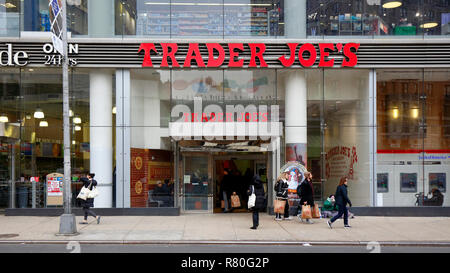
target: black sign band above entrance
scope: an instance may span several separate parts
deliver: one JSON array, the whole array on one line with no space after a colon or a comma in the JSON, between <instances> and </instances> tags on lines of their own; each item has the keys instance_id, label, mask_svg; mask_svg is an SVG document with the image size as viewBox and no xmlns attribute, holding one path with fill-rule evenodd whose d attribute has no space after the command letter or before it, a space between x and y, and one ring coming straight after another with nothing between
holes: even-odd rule
<instances>
[{"instance_id":1,"label":"black sign band above entrance","mask_svg":"<svg viewBox=\"0 0 450 273\"><path fill-rule=\"evenodd\" d=\"M406 42L382 41L378 40L366 42L360 39L358 48L355 53L357 57L357 63L355 68L417 68L450 67L450 42L427 40L414 40ZM70 50L69 57L71 67L142 68L145 55L145 50L139 51L142 43L154 43L158 52L162 52L161 44L164 41L131 41L119 39L103 40L99 42L94 42L83 39L71 39L69 43ZM0 43L0 67L56 67L61 65L61 59L58 53L50 48L51 42L33 42L20 39L6 39ZM344 45L354 41L329 41L325 40L315 41L305 40L301 41L281 40L276 42L265 42L264 60L269 68L285 68L279 61L280 56L290 56L291 52L288 43L311 44L320 52L319 44L327 42L335 44L341 43ZM244 62L242 68L248 68L251 60L251 51L249 44L259 41L242 41L232 40L233 44L243 42L244 47L239 56ZM168 42L177 44L177 51L175 57L180 63L184 62L189 50L190 41L172 41ZM330 52L328 58L334 59L334 68L343 68L342 63L345 55L336 50ZM208 61L208 48L204 45L209 42L194 41L199 44L200 53L205 63ZM160 53L154 53L151 57L154 68L160 68L164 56ZM228 68L229 56L228 51L225 60L219 68ZM290 68L299 68L303 67L297 59ZM311 67L315 68L319 67L320 57ZM230 42L218 42L226 49ZM191 69L197 68L194 61Z\"/></svg>"}]
</instances>

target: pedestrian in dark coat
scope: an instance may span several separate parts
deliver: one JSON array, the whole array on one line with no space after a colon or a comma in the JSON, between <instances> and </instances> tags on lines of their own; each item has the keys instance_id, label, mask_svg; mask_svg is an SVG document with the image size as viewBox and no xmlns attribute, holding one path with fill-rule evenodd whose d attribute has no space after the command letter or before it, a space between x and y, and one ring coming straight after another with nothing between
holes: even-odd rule
<instances>
[{"instance_id":1,"label":"pedestrian in dark coat","mask_svg":"<svg viewBox=\"0 0 450 273\"><path fill-rule=\"evenodd\" d=\"M303 219L301 217L301 211L302 205L309 205L311 208L314 207L314 198L313 191L312 178L312 174L309 172L305 172L305 180L299 185L297 189L297 193L298 193L300 198L299 209L298 217L303 223ZM309 219L305 219L307 223L311 224L314 222L313 221Z\"/></svg>"},{"instance_id":2,"label":"pedestrian in dark coat","mask_svg":"<svg viewBox=\"0 0 450 273\"><path fill-rule=\"evenodd\" d=\"M347 187L348 181L349 180L345 177L341 178L341 179L336 191L335 198L335 203L338 207L338 214L331 219L332 220L327 221L328 226L332 229L332 223L333 223L338 219L344 216L344 227L348 228L352 227L348 225L348 210L346 206L348 204L349 204L351 208L352 204L348 196Z\"/></svg>"},{"instance_id":3,"label":"pedestrian in dark coat","mask_svg":"<svg viewBox=\"0 0 450 273\"><path fill-rule=\"evenodd\" d=\"M261 174L263 170L262 171L261 169L259 174L254 176L251 183L250 187L247 192L249 197L252 193L255 193L256 197L255 206L250 210L252 210L253 222L253 226L250 228L256 230L259 225L259 211L263 210L265 207L265 193L262 181L260 177Z\"/></svg>"},{"instance_id":4,"label":"pedestrian in dark coat","mask_svg":"<svg viewBox=\"0 0 450 273\"><path fill-rule=\"evenodd\" d=\"M98 225L100 222L100 216L97 215L89 208L94 207L94 198L87 198L86 200L80 199L81 201L81 205L83 209L84 213L84 221L80 222L80 224L88 224L87 220L88 216L89 215L90 215L96 218ZM90 189L88 190L92 190L93 187L97 186L97 181L93 179L95 175L94 173L90 173L80 179L83 183L83 187L86 187Z\"/></svg>"}]
</instances>

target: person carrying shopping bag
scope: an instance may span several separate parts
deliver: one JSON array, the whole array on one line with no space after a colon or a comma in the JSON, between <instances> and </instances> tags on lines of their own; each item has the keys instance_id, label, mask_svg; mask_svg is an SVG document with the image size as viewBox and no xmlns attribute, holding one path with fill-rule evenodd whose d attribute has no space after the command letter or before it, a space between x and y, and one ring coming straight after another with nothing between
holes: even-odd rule
<instances>
[{"instance_id":1,"label":"person carrying shopping bag","mask_svg":"<svg viewBox=\"0 0 450 273\"><path fill-rule=\"evenodd\" d=\"M287 169L282 173L280 174L274 187L275 192L276 194L276 198L275 203L281 203L276 206L273 208L277 207L283 203L284 203L284 211L282 212L275 212L276 217L275 218L276 221L280 221L283 220L282 215L283 212L284 214L284 218L285 220L289 220L293 219L289 216L288 191L288 188L289 170Z\"/></svg>"},{"instance_id":2,"label":"person carrying shopping bag","mask_svg":"<svg viewBox=\"0 0 450 273\"><path fill-rule=\"evenodd\" d=\"M347 187L348 181L349 180L345 177L341 178L341 179L336 191L335 198L335 202L339 210L337 215L332 218L332 219L327 221L329 228L332 228L332 224L338 219L344 216L344 227L347 228L351 228L351 227L348 223L348 210L346 206L348 204L349 204L351 208L352 204L348 196Z\"/></svg>"},{"instance_id":3,"label":"person carrying shopping bag","mask_svg":"<svg viewBox=\"0 0 450 273\"><path fill-rule=\"evenodd\" d=\"M250 196L254 193L256 196L255 204L254 205L251 209L252 210L252 214L253 226L249 229L252 229L256 230L259 225L259 211L264 209L265 207L265 193L262 181L260 177L261 174L263 170L261 168L259 175L255 175L252 180L252 182L247 192L247 195Z\"/></svg>"},{"instance_id":4,"label":"person carrying shopping bag","mask_svg":"<svg viewBox=\"0 0 450 273\"><path fill-rule=\"evenodd\" d=\"M88 192L88 197L84 199L79 198L84 212L84 220L79 224L88 224L87 220L88 216L89 215L90 215L96 218L98 225L100 222L100 216L96 215L90 208L94 206L94 198L91 198ZM93 179L95 175L94 173L90 173L80 179L83 183L83 187L87 188L90 192L94 191L96 186L97 186L97 181Z\"/></svg>"},{"instance_id":5,"label":"person carrying shopping bag","mask_svg":"<svg viewBox=\"0 0 450 273\"><path fill-rule=\"evenodd\" d=\"M311 210L314 206L313 188L312 181L312 174L309 172L305 172L305 180L299 185L297 189L297 193L299 194L300 199L299 208L303 208L301 207L306 206L310 205ZM305 223L311 224L315 223L311 220L311 219L307 218ZM300 212L298 215L299 221L303 222L302 214Z\"/></svg>"}]
</instances>

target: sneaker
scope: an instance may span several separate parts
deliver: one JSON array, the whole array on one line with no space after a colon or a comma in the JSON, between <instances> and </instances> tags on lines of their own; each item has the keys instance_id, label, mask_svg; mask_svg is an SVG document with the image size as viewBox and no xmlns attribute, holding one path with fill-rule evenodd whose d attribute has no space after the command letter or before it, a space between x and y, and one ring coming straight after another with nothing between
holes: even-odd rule
<instances>
[{"instance_id":1,"label":"sneaker","mask_svg":"<svg viewBox=\"0 0 450 273\"><path fill-rule=\"evenodd\" d=\"M100 222L100 220L101 216L98 216L97 219L97 224L101 223Z\"/></svg>"},{"instance_id":2,"label":"sneaker","mask_svg":"<svg viewBox=\"0 0 450 273\"><path fill-rule=\"evenodd\" d=\"M313 224L314 222L310 219L308 219L305 221L309 224Z\"/></svg>"},{"instance_id":3,"label":"sneaker","mask_svg":"<svg viewBox=\"0 0 450 273\"><path fill-rule=\"evenodd\" d=\"M328 219L327 224L331 230L332 228L332 224Z\"/></svg>"},{"instance_id":4,"label":"sneaker","mask_svg":"<svg viewBox=\"0 0 450 273\"><path fill-rule=\"evenodd\" d=\"M282 221L284 219L280 218L275 218L276 221Z\"/></svg>"},{"instance_id":5,"label":"sneaker","mask_svg":"<svg viewBox=\"0 0 450 273\"><path fill-rule=\"evenodd\" d=\"M255 230L258 228L254 226L253 226L249 228Z\"/></svg>"},{"instance_id":6,"label":"sneaker","mask_svg":"<svg viewBox=\"0 0 450 273\"><path fill-rule=\"evenodd\" d=\"M283 219L286 220L292 220L294 218L290 216L286 218Z\"/></svg>"},{"instance_id":7,"label":"sneaker","mask_svg":"<svg viewBox=\"0 0 450 273\"><path fill-rule=\"evenodd\" d=\"M351 226L349 225L344 225L344 228L351 228Z\"/></svg>"}]
</instances>

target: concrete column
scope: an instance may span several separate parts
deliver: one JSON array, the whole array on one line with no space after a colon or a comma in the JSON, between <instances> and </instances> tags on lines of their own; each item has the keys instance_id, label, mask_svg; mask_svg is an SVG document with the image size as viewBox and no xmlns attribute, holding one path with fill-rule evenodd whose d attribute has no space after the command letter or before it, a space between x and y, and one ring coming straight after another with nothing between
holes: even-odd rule
<instances>
[{"instance_id":1,"label":"concrete column","mask_svg":"<svg viewBox=\"0 0 450 273\"><path fill-rule=\"evenodd\" d=\"M288 73L286 78L285 89L285 124L286 128L285 132L286 144L307 144L307 82L305 72L302 70L297 70Z\"/></svg>"},{"instance_id":2,"label":"concrete column","mask_svg":"<svg viewBox=\"0 0 450 273\"><path fill-rule=\"evenodd\" d=\"M115 32L115 21L114 0L96 0L94 1L88 1L88 31L90 37L110 37L114 36Z\"/></svg>"},{"instance_id":3,"label":"concrete column","mask_svg":"<svg viewBox=\"0 0 450 273\"><path fill-rule=\"evenodd\" d=\"M307 0L285 0L284 4L285 6L284 10L285 14L285 36L288 38L306 38L307 23L307 19L306 4Z\"/></svg>"},{"instance_id":4,"label":"concrete column","mask_svg":"<svg viewBox=\"0 0 450 273\"><path fill-rule=\"evenodd\" d=\"M100 194L95 199L95 207L112 207L112 189L113 161L112 126L112 75L109 71L99 71L91 72L90 77L90 172L95 173L95 180L97 180Z\"/></svg>"}]
</instances>

